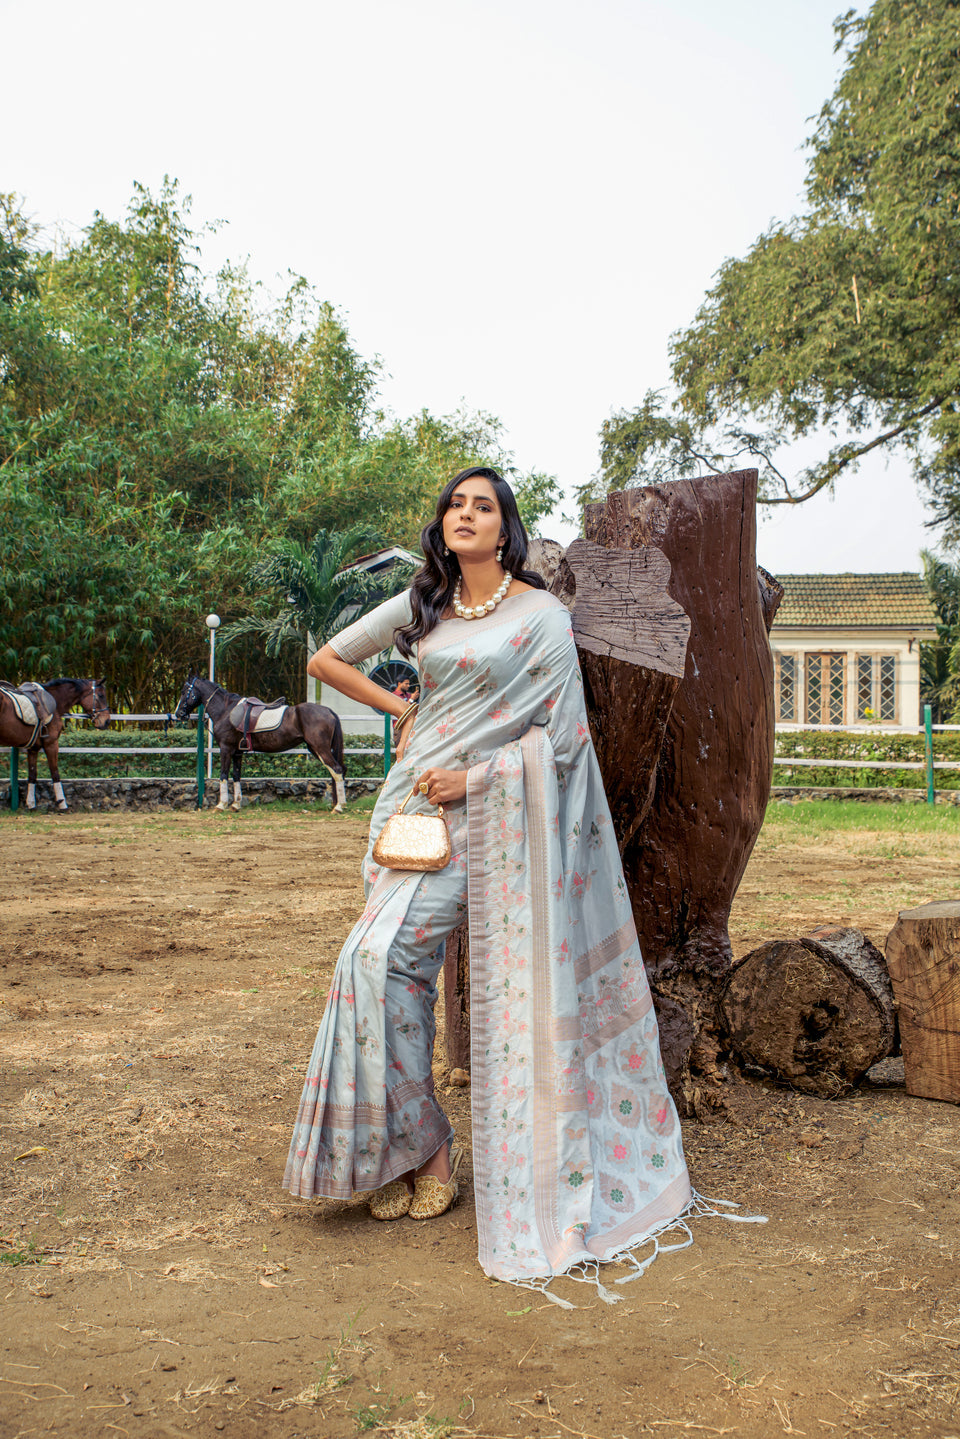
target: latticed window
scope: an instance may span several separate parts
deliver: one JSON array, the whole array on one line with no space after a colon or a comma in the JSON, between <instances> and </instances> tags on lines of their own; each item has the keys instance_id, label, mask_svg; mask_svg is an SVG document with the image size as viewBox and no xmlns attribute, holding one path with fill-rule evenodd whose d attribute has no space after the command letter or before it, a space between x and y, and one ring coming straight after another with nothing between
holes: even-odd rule
<instances>
[{"instance_id":1,"label":"latticed window","mask_svg":"<svg viewBox=\"0 0 960 1439\"><path fill-rule=\"evenodd\" d=\"M876 655L862 654L857 656L857 718L861 721L874 721L893 723L897 722L897 660L895 655Z\"/></svg>"},{"instance_id":2,"label":"latticed window","mask_svg":"<svg viewBox=\"0 0 960 1439\"><path fill-rule=\"evenodd\" d=\"M881 655L879 659L879 714L881 721L894 722L897 717L896 690L896 657L892 655Z\"/></svg>"},{"instance_id":3,"label":"latticed window","mask_svg":"<svg viewBox=\"0 0 960 1439\"><path fill-rule=\"evenodd\" d=\"M812 653L805 656L806 674L806 722L812 724L842 725L844 719L845 656L841 654Z\"/></svg>"},{"instance_id":4,"label":"latticed window","mask_svg":"<svg viewBox=\"0 0 960 1439\"><path fill-rule=\"evenodd\" d=\"M797 722L797 664L795 655L778 654L778 721L786 723Z\"/></svg>"},{"instance_id":5,"label":"latticed window","mask_svg":"<svg viewBox=\"0 0 960 1439\"><path fill-rule=\"evenodd\" d=\"M873 657L869 655L857 655L857 721L868 721L876 717L876 712L874 707L873 684Z\"/></svg>"}]
</instances>

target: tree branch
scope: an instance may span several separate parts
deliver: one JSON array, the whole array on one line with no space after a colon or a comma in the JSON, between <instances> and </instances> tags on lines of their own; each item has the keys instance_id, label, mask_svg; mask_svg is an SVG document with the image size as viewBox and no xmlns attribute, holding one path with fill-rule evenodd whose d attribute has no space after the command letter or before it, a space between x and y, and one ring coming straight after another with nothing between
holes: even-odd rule
<instances>
[{"instance_id":1,"label":"tree branch","mask_svg":"<svg viewBox=\"0 0 960 1439\"><path fill-rule=\"evenodd\" d=\"M783 481L787 494L782 497L764 498L760 502L764 504L797 504L806 501L821 490L846 467L874 449L901 434L914 423L942 406L955 392L951 391L938 397L907 417L900 425L878 436L864 445L849 449L834 463L828 466L827 470L805 494L791 495L785 480Z\"/></svg>"}]
</instances>

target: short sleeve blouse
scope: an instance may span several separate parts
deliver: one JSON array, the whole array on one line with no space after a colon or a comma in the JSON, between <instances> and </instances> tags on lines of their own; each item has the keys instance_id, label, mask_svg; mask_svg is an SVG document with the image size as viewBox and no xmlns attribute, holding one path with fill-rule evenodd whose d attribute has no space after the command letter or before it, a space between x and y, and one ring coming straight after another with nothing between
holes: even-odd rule
<instances>
[{"instance_id":1,"label":"short sleeve blouse","mask_svg":"<svg viewBox=\"0 0 960 1439\"><path fill-rule=\"evenodd\" d=\"M393 648L396 631L411 621L413 614L408 590L386 601L341 631L329 641L330 646L337 655L348 664L355 665L382 652Z\"/></svg>"}]
</instances>

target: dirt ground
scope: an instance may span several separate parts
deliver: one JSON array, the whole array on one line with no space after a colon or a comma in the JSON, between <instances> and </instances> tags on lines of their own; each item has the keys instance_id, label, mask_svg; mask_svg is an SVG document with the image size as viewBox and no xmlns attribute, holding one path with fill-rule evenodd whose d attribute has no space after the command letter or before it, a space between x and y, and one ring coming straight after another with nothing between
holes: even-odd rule
<instances>
[{"instance_id":1,"label":"dirt ground","mask_svg":"<svg viewBox=\"0 0 960 1439\"><path fill-rule=\"evenodd\" d=\"M376 1225L362 1203L295 1202L279 1189L291 1124L333 961L358 909L365 818L286 810L220 815L4 815L0 951L3 1130L0 1140L0 1435L176 1436L282 1439L379 1433L409 1439L458 1435L598 1439L643 1435L960 1436L960 1267L957 1249L960 1109L909 1097L895 1079L825 1102L756 1082L736 1085L733 1121L707 1127L685 1121L686 1150L696 1188L769 1216L766 1226L698 1220L693 1247L664 1255L610 1307L591 1288L561 1279L554 1288L578 1307L563 1311L537 1293L488 1281L477 1265L472 1190L440 1221ZM855 832L810 839L784 825L766 824L740 893L731 926L737 950L826 921L858 924L880 945L901 906L960 895L955 839ZM442 1054L436 1066L444 1101L461 1137L469 1136L469 1091L448 1089Z\"/></svg>"}]
</instances>

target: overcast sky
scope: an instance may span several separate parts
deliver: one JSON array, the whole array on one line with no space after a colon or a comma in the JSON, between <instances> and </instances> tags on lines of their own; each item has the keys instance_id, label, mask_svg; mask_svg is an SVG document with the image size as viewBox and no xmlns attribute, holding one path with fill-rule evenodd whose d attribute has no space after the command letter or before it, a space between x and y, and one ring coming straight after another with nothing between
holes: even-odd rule
<instances>
[{"instance_id":1,"label":"overcast sky","mask_svg":"<svg viewBox=\"0 0 960 1439\"><path fill-rule=\"evenodd\" d=\"M840 0L420 0L276 0L270 5L238 0L170 0L157 7L126 0L52 0L35 6L0 0L6 122L0 189L17 191L43 225L83 226L97 209L119 218L136 179L155 189L169 173L194 197L193 219L228 222L203 251L206 266L248 257L251 275L278 290L288 269L304 275L343 312L358 350L385 361L384 401L396 414L453 412L461 403L500 416L519 466L551 471L568 490L596 471L599 427L609 412L668 382L668 336L689 322L724 257L742 254L772 218L786 218L802 204L803 142L837 75L832 25ZM759 559L774 572L917 569L925 516L903 461L877 462L798 510L782 506L760 528ZM554 520L544 530L565 539L571 532Z\"/></svg>"}]
</instances>

